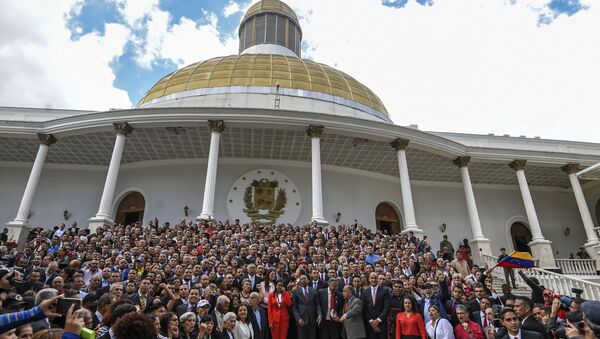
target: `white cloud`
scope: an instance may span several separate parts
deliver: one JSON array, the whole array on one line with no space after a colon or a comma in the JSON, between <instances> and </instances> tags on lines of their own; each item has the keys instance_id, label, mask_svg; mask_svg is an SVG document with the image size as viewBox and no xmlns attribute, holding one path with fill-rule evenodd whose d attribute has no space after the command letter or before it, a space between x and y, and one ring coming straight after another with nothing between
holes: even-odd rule
<instances>
[{"instance_id":1,"label":"white cloud","mask_svg":"<svg viewBox=\"0 0 600 339\"><path fill-rule=\"evenodd\" d=\"M241 11L241 9L238 3L231 0L230 0L228 4L225 6L224 11L223 13L225 17L228 17Z\"/></svg>"},{"instance_id":2,"label":"white cloud","mask_svg":"<svg viewBox=\"0 0 600 339\"><path fill-rule=\"evenodd\" d=\"M96 32L83 35L76 41L70 41L70 33L65 24L65 20L73 5L76 11L80 5L77 1L48 2L39 0L34 2L6 1L0 2L0 13L4 13L0 25L0 30L5 33L0 36L0 64L4 65L0 70L0 104L6 106L44 107L103 110L112 107L131 107L127 93L112 86L115 78L110 65L114 58L122 54L129 32L124 26L113 24L106 25L103 36Z\"/></svg>"},{"instance_id":3,"label":"white cloud","mask_svg":"<svg viewBox=\"0 0 600 339\"><path fill-rule=\"evenodd\" d=\"M510 2L505 0L437 0L433 6L422 6L411 0L401 9L381 6L381 0L286 0L302 17L303 38L311 47L308 52L311 58L339 68L366 84L380 96L395 122L402 125L417 124L424 130L510 134L579 140L600 141L594 126L600 125L598 82L600 75L600 47L594 34L600 30L600 8L587 1L589 8L572 16L560 15L549 25L538 25L538 18L548 1L535 0Z\"/></svg>"},{"instance_id":4,"label":"white cloud","mask_svg":"<svg viewBox=\"0 0 600 339\"><path fill-rule=\"evenodd\" d=\"M136 60L141 67L152 68L154 63L168 59L180 67L185 65L217 56L233 54L237 53L237 37L233 34L227 35L227 33L219 32L217 28L218 18L216 14L209 12L202 12L208 23L201 24L182 16L178 23L169 26L170 14L157 6L153 6L146 13L147 19L142 26L144 33L142 37L136 41ZM127 3L133 0L123 0Z\"/></svg>"}]
</instances>

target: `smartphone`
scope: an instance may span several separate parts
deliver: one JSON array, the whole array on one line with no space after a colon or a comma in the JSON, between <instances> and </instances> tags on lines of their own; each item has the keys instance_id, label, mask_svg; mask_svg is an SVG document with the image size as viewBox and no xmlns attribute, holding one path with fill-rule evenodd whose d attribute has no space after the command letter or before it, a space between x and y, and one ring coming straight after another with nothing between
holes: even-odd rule
<instances>
[{"instance_id":1,"label":"smartphone","mask_svg":"<svg viewBox=\"0 0 600 339\"><path fill-rule=\"evenodd\" d=\"M82 300L77 298L63 298L58 300L57 311L55 311L63 316L66 316L71 306L74 305L74 307L73 311L79 310L81 307Z\"/></svg>"}]
</instances>

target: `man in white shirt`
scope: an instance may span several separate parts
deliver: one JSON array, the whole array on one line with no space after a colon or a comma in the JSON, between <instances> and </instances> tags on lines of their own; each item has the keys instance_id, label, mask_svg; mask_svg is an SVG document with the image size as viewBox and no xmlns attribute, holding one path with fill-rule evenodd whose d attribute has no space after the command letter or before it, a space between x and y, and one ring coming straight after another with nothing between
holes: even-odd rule
<instances>
[{"instance_id":1,"label":"man in white shirt","mask_svg":"<svg viewBox=\"0 0 600 339\"><path fill-rule=\"evenodd\" d=\"M506 308L501 311L500 315L500 319L503 325L506 329L507 333L499 339L542 339L542 337L539 333L525 330L520 330L521 322L519 318L515 312L510 309Z\"/></svg>"}]
</instances>

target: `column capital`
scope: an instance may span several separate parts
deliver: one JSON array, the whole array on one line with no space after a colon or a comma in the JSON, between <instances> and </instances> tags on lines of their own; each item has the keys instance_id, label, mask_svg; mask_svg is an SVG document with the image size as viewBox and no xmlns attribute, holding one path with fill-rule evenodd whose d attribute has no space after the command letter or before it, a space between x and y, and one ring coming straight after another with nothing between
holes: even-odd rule
<instances>
[{"instance_id":1,"label":"column capital","mask_svg":"<svg viewBox=\"0 0 600 339\"><path fill-rule=\"evenodd\" d=\"M471 157L469 156L462 156L458 157L452 162L460 168L465 167L468 165L471 159Z\"/></svg>"},{"instance_id":2,"label":"column capital","mask_svg":"<svg viewBox=\"0 0 600 339\"><path fill-rule=\"evenodd\" d=\"M571 174L573 174L579 171L580 165L576 163L570 163L561 167L561 170L570 175Z\"/></svg>"},{"instance_id":3,"label":"column capital","mask_svg":"<svg viewBox=\"0 0 600 339\"><path fill-rule=\"evenodd\" d=\"M396 151L405 150L409 143L409 140L400 138L398 138L393 141L390 144Z\"/></svg>"},{"instance_id":4,"label":"column capital","mask_svg":"<svg viewBox=\"0 0 600 339\"><path fill-rule=\"evenodd\" d=\"M312 138L320 138L323 132L324 128L324 126L310 125L307 130L307 135L311 137Z\"/></svg>"},{"instance_id":5,"label":"column capital","mask_svg":"<svg viewBox=\"0 0 600 339\"><path fill-rule=\"evenodd\" d=\"M524 170L526 166L527 160L513 160L509 165L512 169L516 171L520 170Z\"/></svg>"},{"instance_id":6,"label":"column capital","mask_svg":"<svg viewBox=\"0 0 600 339\"><path fill-rule=\"evenodd\" d=\"M53 144L57 142L57 140L52 134L48 134L38 133L37 136L40 143L47 146L51 146Z\"/></svg>"},{"instance_id":7,"label":"column capital","mask_svg":"<svg viewBox=\"0 0 600 339\"><path fill-rule=\"evenodd\" d=\"M211 132L222 133L225 129L225 125L223 120L209 120L208 122Z\"/></svg>"},{"instance_id":8,"label":"column capital","mask_svg":"<svg viewBox=\"0 0 600 339\"><path fill-rule=\"evenodd\" d=\"M134 130L132 126L126 122L121 122L117 123L113 123L113 126L118 135L119 134L126 136L127 136L134 131L132 130Z\"/></svg>"}]
</instances>

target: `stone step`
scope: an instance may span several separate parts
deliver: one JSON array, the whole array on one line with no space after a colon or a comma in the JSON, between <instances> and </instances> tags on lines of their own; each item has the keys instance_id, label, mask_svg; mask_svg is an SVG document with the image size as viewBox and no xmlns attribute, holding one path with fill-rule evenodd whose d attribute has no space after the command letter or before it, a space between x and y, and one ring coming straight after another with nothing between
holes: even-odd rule
<instances>
[{"instance_id":1,"label":"stone step","mask_svg":"<svg viewBox=\"0 0 600 339\"><path fill-rule=\"evenodd\" d=\"M526 296L531 297L531 289L525 284L519 283L519 281L517 281L517 289L512 289L512 293L516 295L522 296ZM493 275L493 282L492 284L495 291L500 294L502 293L502 286L505 282L504 277L500 275Z\"/></svg>"}]
</instances>

